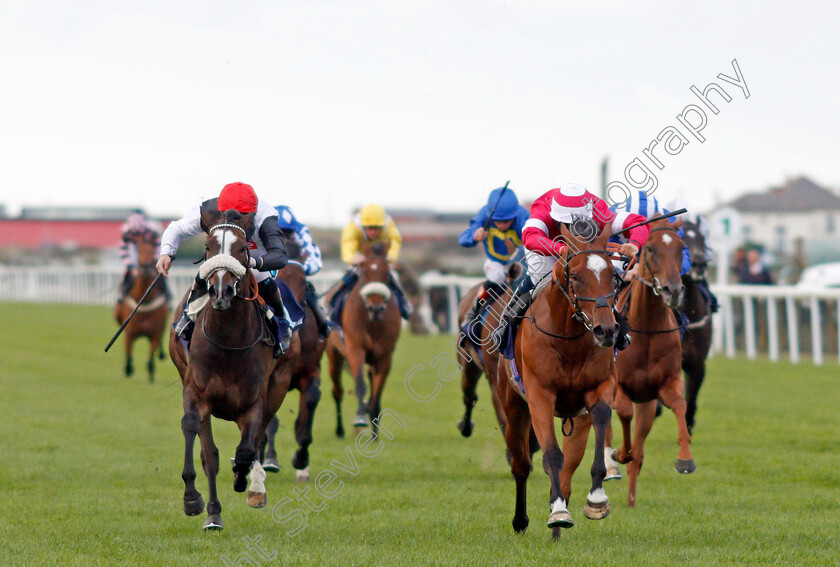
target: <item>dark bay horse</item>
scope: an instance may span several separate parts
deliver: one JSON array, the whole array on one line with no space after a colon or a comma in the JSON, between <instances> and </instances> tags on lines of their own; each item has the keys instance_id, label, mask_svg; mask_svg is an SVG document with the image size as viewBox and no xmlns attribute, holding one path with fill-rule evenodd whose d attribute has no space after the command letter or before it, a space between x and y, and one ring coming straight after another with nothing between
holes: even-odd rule
<instances>
[{"instance_id":1,"label":"dark bay horse","mask_svg":"<svg viewBox=\"0 0 840 567\"><path fill-rule=\"evenodd\" d=\"M159 280L155 285L124 330L125 358L125 376L131 376L134 371L132 353L134 341L142 336L148 338L150 346L147 368L150 382L154 382L155 364L155 354L157 351L162 360L165 356L163 349L163 336L166 329L169 308L164 280ZM132 286L122 302L116 306L116 322L121 325L137 306L138 302L157 276L155 265L156 259L156 236L149 231L141 235L137 235L134 240L138 253L138 262L134 269Z\"/></svg>"},{"instance_id":2,"label":"dark bay horse","mask_svg":"<svg viewBox=\"0 0 840 567\"><path fill-rule=\"evenodd\" d=\"M290 257L295 259L288 262L286 266L277 272L277 279L283 281L290 289L306 314L306 320L296 332L300 338L301 352L292 375L290 388L300 391L299 413L295 423L295 437L299 447L292 457L292 464L296 471L297 481L309 481L309 446L312 441L312 429L314 418L314 413L321 396L321 388L320 369L322 357L327 341L319 336L316 320L305 299L306 287L306 275L302 264L301 249L292 239L286 239L286 248ZM268 427L266 450L263 465L266 471L278 472L280 468L276 455L274 440L279 424L276 415Z\"/></svg>"},{"instance_id":3,"label":"dark bay horse","mask_svg":"<svg viewBox=\"0 0 840 567\"><path fill-rule=\"evenodd\" d=\"M198 273L208 284L207 305L198 313L188 353L173 329L170 333L170 355L182 378L184 416L181 423L185 441L183 478L185 483L184 512L189 516L201 514L205 502L195 486L196 472L193 463L193 449L196 435L200 437L202 462L209 486L208 515L204 525L205 530L222 528L221 507L217 494L216 479L219 469L219 454L212 436L211 416L236 423L241 433L241 440L236 450L233 467L235 492L245 492L249 470L252 474L247 503L254 507L263 507L266 501L264 482L265 474L260 464L259 453L264 444L266 428L285 398L291 381L291 374L300 352L300 340L294 335L289 348L278 360L273 358L273 340L257 303L258 292L255 278L247 268L249 257L245 229L252 221L253 213L243 215L232 210L224 212L202 211L202 225L209 228L205 244L206 260Z\"/></svg>"},{"instance_id":4,"label":"dark bay horse","mask_svg":"<svg viewBox=\"0 0 840 567\"><path fill-rule=\"evenodd\" d=\"M673 411L677 418L679 451L675 467L679 473L692 473L696 468L689 446L690 439L685 420L686 403L683 394L683 381L681 371L681 344L677 320L672 310L680 305L684 292L680 273L684 243L677 233L681 220L674 223L663 220L652 223L649 237L642 248L631 285L620 292L618 308L628 318L632 343L617 356L618 386L615 399L615 409L621 421L623 433L623 444L612 457L620 463L628 463L628 506L635 506L637 481L644 459L644 442L652 427L658 401ZM636 417L635 434L631 442L631 421Z\"/></svg>"},{"instance_id":5,"label":"dark bay horse","mask_svg":"<svg viewBox=\"0 0 840 567\"><path fill-rule=\"evenodd\" d=\"M528 437L532 424L543 453L543 467L551 482L549 527L556 539L562 529L575 525L567 509L571 488L571 475L583 457L588 429L575 433L577 443L571 444L564 440L564 451L560 450L555 432L554 417L568 419L587 410L596 433L595 456L591 469L592 483L583 513L590 519L602 519L609 513L609 506L603 483L606 473L603 444L610 419L616 381L613 347L618 333L618 325L614 316L615 274L606 245L611 232L609 226L590 242L577 239L564 229L563 236L568 246L565 256L557 259L548 282L535 297L516 333L514 346L515 366L521 376L524 396L512 381L514 366L504 358L499 358L497 387L507 417L506 440L512 456L511 468L516 484L516 506L512 524L516 532L524 531L529 523L526 507L526 486L531 467Z\"/></svg>"},{"instance_id":6,"label":"dark bay horse","mask_svg":"<svg viewBox=\"0 0 840 567\"><path fill-rule=\"evenodd\" d=\"M698 395L705 377L705 363L711 347L712 329L712 314L710 306L700 289L701 281L705 286L707 266L706 253L707 248L705 239L699 229L699 225L684 220L683 227L683 239L689 250L691 265L690 271L682 276L685 292L682 309L689 319L686 331L682 339L682 368L685 374L686 422L690 435L694 426Z\"/></svg>"},{"instance_id":7,"label":"dark bay horse","mask_svg":"<svg viewBox=\"0 0 840 567\"><path fill-rule=\"evenodd\" d=\"M401 319L396 299L388 286L390 270L386 257L387 249L377 244L364 251L365 257L359 268L360 276L347 298L341 318L344 339L335 331L331 333L326 348L337 411L337 421L336 436L344 437L341 408L343 393L341 378L343 364L346 359L354 382L358 405L353 427L365 427L368 423L368 416L374 421L379 415L383 388L392 364L393 353L401 330ZM367 389L364 376L366 364L371 389L370 398L366 402ZM372 424L376 431L376 422Z\"/></svg>"},{"instance_id":8,"label":"dark bay horse","mask_svg":"<svg viewBox=\"0 0 840 567\"><path fill-rule=\"evenodd\" d=\"M470 339L463 335L457 349L458 362L462 370L462 378L461 385L465 410L463 418L457 424L458 429L464 437L471 437L474 425L471 416L478 399L476 389L482 373L486 376L490 386L492 403L500 428L501 435L505 435L507 420L497 390L497 371L499 352L489 336L498 325L501 314L505 306L504 299L496 298L486 310L486 314L480 328L480 333ZM466 292L459 305L459 321L465 323L464 318L467 312L474 303L478 294L483 288L483 284L478 284ZM507 276L506 288L510 288L513 281L521 275L523 269L520 264L514 263L506 268ZM489 296L485 301L491 301Z\"/></svg>"}]
</instances>

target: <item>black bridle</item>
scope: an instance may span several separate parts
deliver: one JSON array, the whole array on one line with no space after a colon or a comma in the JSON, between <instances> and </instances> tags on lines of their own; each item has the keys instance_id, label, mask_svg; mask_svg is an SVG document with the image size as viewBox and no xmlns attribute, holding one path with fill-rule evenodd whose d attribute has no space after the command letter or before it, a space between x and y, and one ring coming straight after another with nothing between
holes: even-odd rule
<instances>
[{"instance_id":1,"label":"black bridle","mask_svg":"<svg viewBox=\"0 0 840 567\"><path fill-rule=\"evenodd\" d=\"M549 332L539 327L533 315L533 307L530 308L528 317L536 329L542 333L554 338L567 339L578 339L594 329L594 324L579 305L579 301L595 301L595 310L602 308L611 308L615 314L615 299L611 304L608 300L616 296L615 286L610 294L593 297L581 296L576 293L570 276L569 263L576 256L583 254L602 254L606 255L607 268L611 267L610 257L612 253L606 250L581 250L566 256L565 283L559 281L552 272L552 283L557 286L569 302L574 312L571 318L584 324L585 330L576 335L568 336Z\"/></svg>"}]
</instances>

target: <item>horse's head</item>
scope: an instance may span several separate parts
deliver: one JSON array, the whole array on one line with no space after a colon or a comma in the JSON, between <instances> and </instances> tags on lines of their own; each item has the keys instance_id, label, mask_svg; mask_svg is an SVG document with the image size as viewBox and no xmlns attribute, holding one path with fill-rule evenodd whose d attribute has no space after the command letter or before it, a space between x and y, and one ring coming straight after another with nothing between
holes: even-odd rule
<instances>
[{"instance_id":1,"label":"horse's head","mask_svg":"<svg viewBox=\"0 0 840 567\"><path fill-rule=\"evenodd\" d=\"M699 228L699 223L694 223L684 220L683 223L683 240L688 248L691 264L689 275L692 281L701 281L705 279L708 265L707 256L707 246L704 237Z\"/></svg>"},{"instance_id":2,"label":"horse's head","mask_svg":"<svg viewBox=\"0 0 840 567\"><path fill-rule=\"evenodd\" d=\"M137 250L137 275L140 277L154 277L156 274L155 264L157 259L158 235L154 232L150 230L134 233L130 238Z\"/></svg>"},{"instance_id":3,"label":"horse's head","mask_svg":"<svg viewBox=\"0 0 840 567\"><path fill-rule=\"evenodd\" d=\"M598 235L597 226L593 223L586 228L579 224L572 226L571 230L564 226L560 230L567 247L565 257L559 258L554 267L553 274L554 283L558 285L572 304L575 318L581 321L592 332L595 343L601 347L612 347L615 343L619 330L613 311L616 288L615 270L609 259L609 254L606 249L607 242L611 234L610 224Z\"/></svg>"},{"instance_id":4,"label":"horse's head","mask_svg":"<svg viewBox=\"0 0 840 567\"><path fill-rule=\"evenodd\" d=\"M387 258L387 247L380 243L374 243L365 250L365 259L360 265L360 293L365 304L369 320L374 321L381 321L384 317L386 308L391 298L392 293L388 285L390 276L390 270Z\"/></svg>"},{"instance_id":5,"label":"horse's head","mask_svg":"<svg viewBox=\"0 0 840 567\"><path fill-rule=\"evenodd\" d=\"M685 244L678 234L678 230L682 224L682 218L672 223L665 219L650 224L651 229L649 236L642 249L640 259L640 274L636 277L650 287L656 295L662 295L665 305L670 308L676 308L681 304L684 290L681 277L682 257Z\"/></svg>"},{"instance_id":6,"label":"horse's head","mask_svg":"<svg viewBox=\"0 0 840 567\"><path fill-rule=\"evenodd\" d=\"M246 273L249 262L249 255L246 230L252 221L253 213L243 214L233 210L223 212L213 211L202 211L202 223L208 227L208 235L205 242L205 261L199 271L200 277L207 281L209 295L213 308L217 310L225 310L230 307L232 299L239 294L239 285Z\"/></svg>"}]
</instances>

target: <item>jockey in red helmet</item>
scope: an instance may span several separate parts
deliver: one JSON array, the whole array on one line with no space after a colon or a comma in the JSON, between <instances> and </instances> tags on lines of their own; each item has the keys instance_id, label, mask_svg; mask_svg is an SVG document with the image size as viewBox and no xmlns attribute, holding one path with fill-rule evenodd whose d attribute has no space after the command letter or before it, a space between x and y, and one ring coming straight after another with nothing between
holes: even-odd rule
<instances>
[{"instance_id":1,"label":"jockey in red helmet","mask_svg":"<svg viewBox=\"0 0 840 567\"><path fill-rule=\"evenodd\" d=\"M181 242L210 228L202 224L200 210L235 210L241 213L254 213L253 224L246 231L251 251L250 268L258 283L259 293L266 303L281 319L286 317L279 288L269 272L285 266L288 256L278 224L277 211L266 202L259 199L251 186L240 182L225 185L218 198L205 201L189 210L184 217L171 223L162 234L161 253L157 263L158 272L166 276ZM192 329L192 322L185 309L184 315L176 326L176 331L185 341L189 339ZM206 294L207 282L196 275L196 279L187 304ZM275 356L279 356L288 348L291 337L291 328L287 320L282 338L275 347Z\"/></svg>"}]
</instances>

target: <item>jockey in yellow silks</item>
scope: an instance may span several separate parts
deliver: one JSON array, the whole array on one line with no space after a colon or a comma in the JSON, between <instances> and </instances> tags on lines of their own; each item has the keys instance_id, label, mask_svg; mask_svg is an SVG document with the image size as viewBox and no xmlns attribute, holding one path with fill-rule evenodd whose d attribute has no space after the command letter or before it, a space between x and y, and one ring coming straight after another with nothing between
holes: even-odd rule
<instances>
[{"instance_id":1,"label":"jockey in yellow silks","mask_svg":"<svg viewBox=\"0 0 840 567\"><path fill-rule=\"evenodd\" d=\"M363 245L369 246L375 243L382 243L387 249L387 259L390 265L398 261L402 243L402 237L394 222L381 205L369 204L363 207L345 227L342 232L341 247L341 257L344 262L351 265L331 299L332 320L336 322L340 321L341 310L346 295L359 278L357 266L366 258L361 252ZM401 315L405 319L411 318L412 308L392 270L389 279L388 287L395 293Z\"/></svg>"}]
</instances>

